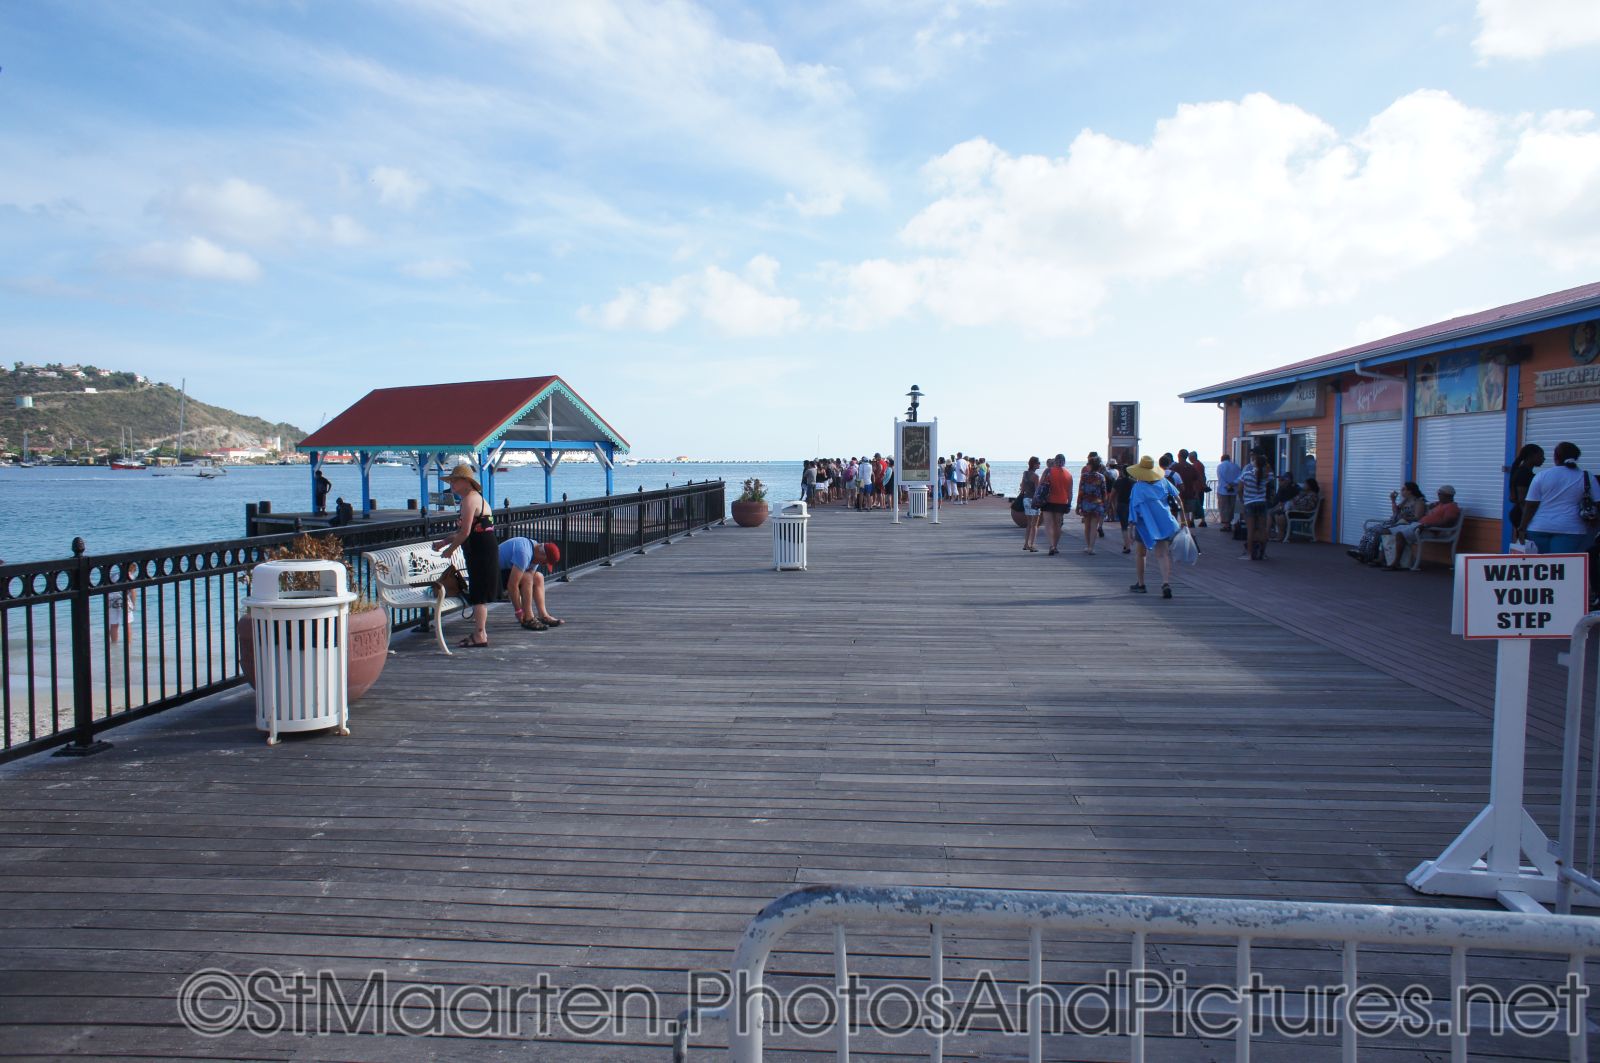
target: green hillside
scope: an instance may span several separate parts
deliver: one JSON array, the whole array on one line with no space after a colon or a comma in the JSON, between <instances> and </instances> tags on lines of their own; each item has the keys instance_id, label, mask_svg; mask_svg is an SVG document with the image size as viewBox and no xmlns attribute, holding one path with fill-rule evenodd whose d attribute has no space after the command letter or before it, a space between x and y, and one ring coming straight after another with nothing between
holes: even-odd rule
<instances>
[{"instance_id":1,"label":"green hillside","mask_svg":"<svg viewBox=\"0 0 1600 1063\"><path fill-rule=\"evenodd\" d=\"M74 456L98 448L120 453L123 428L131 430L136 451L158 448L170 451L175 442L179 424L180 390L165 383L144 382L129 372L106 373L93 367L17 366L0 371L0 451L15 453L21 450L24 429L29 433L29 446L34 452L65 451L70 444ZM264 420L201 402L190 394L184 411L186 454L224 446L275 446L280 438L284 448L290 448L306 434L296 426ZM18 396L32 396L33 408L18 408Z\"/></svg>"}]
</instances>

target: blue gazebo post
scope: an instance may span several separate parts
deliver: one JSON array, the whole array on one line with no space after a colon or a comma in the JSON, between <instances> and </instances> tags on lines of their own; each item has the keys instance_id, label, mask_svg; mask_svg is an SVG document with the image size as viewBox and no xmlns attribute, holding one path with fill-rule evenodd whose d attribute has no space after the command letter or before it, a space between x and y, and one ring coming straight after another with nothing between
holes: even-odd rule
<instances>
[{"instance_id":1,"label":"blue gazebo post","mask_svg":"<svg viewBox=\"0 0 1600 1063\"><path fill-rule=\"evenodd\" d=\"M430 510L430 494L428 480L428 456L426 451L415 451L415 455L419 477L419 486L420 496L419 501L420 511L425 517Z\"/></svg>"},{"instance_id":2,"label":"blue gazebo post","mask_svg":"<svg viewBox=\"0 0 1600 1063\"><path fill-rule=\"evenodd\" d=\"M317 476L323 462L323 453L319 451L312 451L309 457L311 502L310 511L314 514L317 510L316 502L317 496Z\"/></svg>"},{"instance_id":3,"label":"blue gazebo post","mask_svg":"<svg viewBox=\"0 0 1600 1063\"><path fill-rule=\"evenodd\" d=\"M494 470L489 451L480 448L475 455L484 496L492 509L494 496Z\"/></svg>"},{"instance_id":4,"label":"blue gazebo post","mask_svg":"<svg viewBox=\"0 0 1600 1063\"><path fill-rule=\"evenodd\" d=\"M608 442L603 444L606 459L605 464L605 493L608 497L614 494L614 473L615 445Z\"/></svg>"},{"instance_id":5,"label":"blue gazebo post","mask_svg":"<svg viewBox=\"0 0 1600 1063\"><path fill-rule=\"evenodd\" d=\"M369 517L371 509L370 504L370 470L375 457L375 452L363 450L358 452L358 457L361 486L361 512L364 517Z\"/></svg>"},{"instance_id":6,"label":"blue gazebo post","mask_svg":"<svg viewBox=\"0 0 1600 1063\"><path fill-rule=\"evenodd\" d=\"M544 473L544 500L547 504L553 502L553 469L550 450L546 450L542 456L541 462Z\"/></svg>"}]
</instances>

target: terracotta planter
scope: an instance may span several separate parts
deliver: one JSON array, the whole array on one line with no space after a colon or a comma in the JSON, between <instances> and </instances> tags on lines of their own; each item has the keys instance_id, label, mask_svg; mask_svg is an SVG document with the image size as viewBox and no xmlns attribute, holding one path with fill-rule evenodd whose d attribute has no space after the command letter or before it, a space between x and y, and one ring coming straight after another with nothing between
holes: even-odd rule
<instances>
[{"instance_id":1,"label":"terracotta planter","mask_svg":"<svg viewBox=\"0 0 1600 1063\"><path fill-rule=\"evenodd\" d=\"M765 523L769 514L769 505L765 502L750 502L734 501L732 505L732 515L735 523L742 527L757 527Z\"/></svg>"},{"instance_id":2,"label":"terracotta planter","mask_svg":"<svg viewBox=\"0 0 1600 1063\"><path fill-rule=\"evenodd\" d=\"M390 636L387 610L379 608L349 615L349 651L347 685L347 700L353 702L362 697L375 683L386 665ZM237 624L240 666L245 681L253 687L254 667L253 626L248 617L241 617Z\"/></svg>"},{"instance_id":3,"label":"terracotta planter","mask_svg":"<svg viewBox=\"0 0 1600 1063\"><path fill-rule=\"evenodd\" d=\"M1028 518L1023 511L1015 509L1008 509L1012 519L1016 526L1020 528L1025 528L1028 523Z\"/></svg>"}]
</instances>

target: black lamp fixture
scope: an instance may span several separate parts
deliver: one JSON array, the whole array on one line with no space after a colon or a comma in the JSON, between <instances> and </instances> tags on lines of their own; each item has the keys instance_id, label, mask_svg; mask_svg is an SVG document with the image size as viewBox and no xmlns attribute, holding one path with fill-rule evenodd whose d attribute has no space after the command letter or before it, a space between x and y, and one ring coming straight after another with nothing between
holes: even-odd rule
<instances>
[{"instance_id":1,"label":"black lamp fixture","mask_svg":"<svg viewBox=\"0 0 1600 1063\"><path fill-rule=\"evenodd\" d=\"M918 408L920 399L923 395L918 386L913 384L907 396L911 401L907 411L907 421L915 424L918 420Z\"/></svg>"}]
</instances>

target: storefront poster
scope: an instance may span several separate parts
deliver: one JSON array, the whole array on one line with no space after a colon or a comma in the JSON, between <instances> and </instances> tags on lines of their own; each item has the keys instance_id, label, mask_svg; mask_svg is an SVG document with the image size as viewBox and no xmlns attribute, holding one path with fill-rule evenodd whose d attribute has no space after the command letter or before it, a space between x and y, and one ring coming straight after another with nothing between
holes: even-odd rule
<instances>
[{"instance_id":1,"label":"storefront poster","mask_svg":"<svg viewBox=\"0 0 1600 1063\"><path fill-rule=\"evenodd\" d=\"M1416 381L1415 415L1422 416L1499 411L1505 407L1505 366L1482 358L1478 351L1428 357L1419 363Z\"/></svg>"},{"instance_id":2,"label":"storefront poster","mask_svg":"<svg viewBox=\"0 0 1600 1063\"><path fill-rule=\"evenodd\" d=\"M1320 381L1307 381L1244 395L1240 403L1243 423L1255 423L1321 416L1323 411L1323 387Z\"/></svg>"},{"instance_id":3,"label":"storefront poster","mask_svg":"<svg viewBox=\"0 0 1600 1063\"><path fill-rule=\"evenodd\" d=\"M1365 378L1347 388L1343 396L1340 409L1342 421L1346 423L1366 421L1398 419L1402 416L1405 392L1405 380L1400 377L1386 377L1381 379Z\"/></svg>"}]
</instances>

